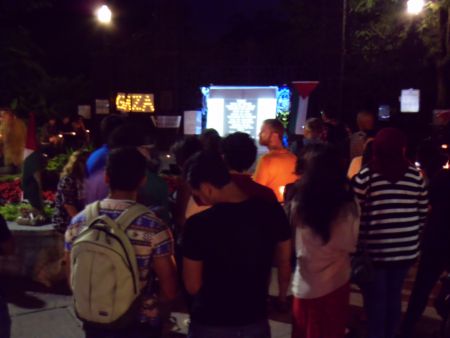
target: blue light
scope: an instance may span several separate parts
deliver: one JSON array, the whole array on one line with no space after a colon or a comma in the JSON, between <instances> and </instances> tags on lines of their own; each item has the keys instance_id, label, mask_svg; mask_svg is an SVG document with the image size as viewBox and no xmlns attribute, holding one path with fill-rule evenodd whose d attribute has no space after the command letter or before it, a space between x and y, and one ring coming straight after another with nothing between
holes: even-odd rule
<instances>
[{"instance_id":1,"label":"blue light","mask_svg":"<svg viewBox=\"0 0 450 338\"><path fill-rule=\"evenodd\" d=\"M211 87L202 87L200 88L202 93L204 97L208 97L209 96L210 88Z\"/></svg>"},{"instance_id":2,"label":"blue light","mask_svg":"<svg viewBox=\"0 0 450 338\"><path fill-rule=\"evenodd\" d=\"M278 90L277 97L277 113L290 112L291 104L291 92L289 88L287 87L282 87Z\"/></svg>"}]
</instances>

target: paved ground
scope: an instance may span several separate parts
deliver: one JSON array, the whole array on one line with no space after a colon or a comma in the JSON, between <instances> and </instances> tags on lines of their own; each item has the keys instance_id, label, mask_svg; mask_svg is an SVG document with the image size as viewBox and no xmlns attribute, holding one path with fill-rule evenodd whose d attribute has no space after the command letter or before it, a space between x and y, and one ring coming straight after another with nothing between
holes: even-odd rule
<instances>
[{"instance_id":1,"label":"paved ground","mask_svg":"<svg viewBox=\"0 0 450 338\"><path fill-rule=\"evenodd\" d=\"M49 290L36 283L23 279L13 278L3 278L4 284L4 290L9 302L10 313L12 318L12 338L83 338L81 327L72 310L72 299L64 285ZM273 306L269 306L273 338L290 338L290 312L278 312ZM353 331L352 338L364 338L364 316L361 306L362 300L358 291L354 289L352 293L352 319L350 326ZM439 322L431 307L427 309L426 316L420 321L416 338L434 338L439 326ZM185 337L187 318L184 303L180 300L176 306L173 316L176 320L173 326L173 332L164 334L168 338L176 338ZM276 287L272 284L271 293L276 293ZM405 288L405 297L409 291ZM411 281L407 281L407 287Z\"/></svg>"}]
</instances>

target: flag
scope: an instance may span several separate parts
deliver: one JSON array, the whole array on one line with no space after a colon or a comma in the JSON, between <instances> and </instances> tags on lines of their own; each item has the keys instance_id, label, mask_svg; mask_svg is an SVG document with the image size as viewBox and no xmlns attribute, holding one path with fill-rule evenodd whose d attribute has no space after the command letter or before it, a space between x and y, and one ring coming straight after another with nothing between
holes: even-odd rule
<instances>
[{"instance_id":1,"label":"flag","mask_svg":"<svg viewBox=\"0 0 450 338\"><path fill-rule=\"evenodd\" d=\"M304 127L307 115L308 108L309 102L309 97L318 85L320 83L317 81L294 81L292 83L298 94L298 100L297 113L291 123L291 126L294 127L294 133L297 135L304 135Z\"/></svg>"}]
</instances>

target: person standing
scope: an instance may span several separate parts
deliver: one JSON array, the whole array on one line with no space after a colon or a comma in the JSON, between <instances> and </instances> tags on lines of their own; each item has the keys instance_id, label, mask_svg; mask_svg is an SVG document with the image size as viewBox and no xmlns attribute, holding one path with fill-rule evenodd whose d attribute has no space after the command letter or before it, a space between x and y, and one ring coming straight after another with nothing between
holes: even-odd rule
<instances>
[{"instance_id":1,"label":"person standing","mask_svg":"<svg viewBox=\"0 0 450 338\"><path fill-rule=\"evenodd\" d=\"M189 218L186 222L183 238L183 278L186 289L193 297L191 312L191 321L188 338L233 338L237 337L256 338L266 338L270 336L267 314L267 294L272 262L275 256L279 272L279 300L285 299L290 279L291 230L283 210L279 204L255 198L250 198L234 184L220 154L201 152L189 159L185 166L184 176L191 188L194 196L212 207Z\"/></svg>"},{"instance_id":2,"label":"person standing","mask_svg":"<svg viewBox=\"0 0 450 338\"><path fill-rule=\"evenodd\" d=\"M351 270L350 254L356 250L360 218L359 207L355 199L342 162L335 148L324 144L310 144L302 150L302 178L298 182L291 205L291 218L296 234L296 254L297 264L293 279L293 338L344 338L349 313L350 281Z\"/></svg>"},{"instance_id":3,"label":"person standing","mask_svg":"<svg viewBox=\"0 0 450 338\"><path fill-rule=\"evenodd\" d=\"M368 338L394 338L399 325L401 317L401 292L405 278L411 266L419 255L419 235L425 223L428 209L428 196L424 181L419 171L409 163L405 156L407 142L406 137L400 130L393 128L385 128L378 133L373 142L373 157L368 166L362 169L352 180L353 187L362 209L360 245L364 247L374 266L372 280L362 287L365 307L368 319Z\"/></svg>"},{"instance_id":4,"label":"person standing","mask_svg":"<svg viewBox=\"0 0 450 338\"><path fill-rule=\"evenodd\" d=\"M27 137L27 128L23 120L19 119L9 108L4 110L0 111L1 115L0 134L0 141L2 145L3 153L3 164L5 168L1 168L0 173L3 174L15 174L20 172L20 168L23 162L24 156L25 145Z\"/></svg>"},{"instance_id":5,"label":"person standing","mask_svg":"<svg viewBox=\"0 0 450 338\"><path fill-rule=\"evenodd\" d=\"M256 182L252 178L247 172L252 166L256 159L257 152L257 148L254 141L248 133L236 132L224 138L222 142L222 153L224 160L228 167L233 181L241 190L249 196L260 198L270 202L277 203L277 197L271 189Z\"/></svg>"},{"instance_id":6,"label":"person standing","mask_svg":"<svg viewBox=\"0 0 450 338\"><path fill-rule=\"evenodd\" d=\"M75 151L70 157L68 162L62 172L57 186L57 190L55 198L55 212L52 218L54 224L57 231L64 233L72 218L76 216L84 207L85 203L84 194L84 185L86 160L88 155L86 152L80 151Z\"/></svg>"},{"instance_id":7,"label":"person standing","mask_svg":"<svg viewBox=\"0 0 450 338\"><path fill-rule=\"evenodd\" d=\"M407 310L402 325L401 338L412 338L415 327L426 307L430 294L444 271L450 272L450 196L450 171L447 169L441 169L441 171L431 178L430 191L430 211L422 242L422 250L415 282L410 298Z\"/></svg>"},{"instance_id":8,"label":"person standing","mask_svg":"<svg viewBox=\"0 0 450 338\"><path fill-rule=\"evenodd\" d=\"M375 136L375 118L372 113L364 110L357 113L357 121L358 131L354 133L350 136L350 159L363 155L366 143L369 138Z\"/></svg>"},{"instance_id":9,"label":"person standing","mask_svg":"<svg viewBox=\"0 0 450 338\"><path fill-rule=\"evenodd\" d=\"M97 200L102 199L108 194L107 186L104 183L104 178L107 159L110 149L108 142L112 133L118 128L124 124L124 118L118 115L110 115L101 120L100 131L103 145L91 153L86 163L86 179L85 181L86 203L91 203Z\"/></svg>"},{"instance_id":10,"label":"person standing","mask_svg":"<svg viewBox=\"0 0 450 338\"><path fill-rule=\"evenodd\" d=\"M273 119L269 119L264 121L259 134L259 141L260 145L265 146L269 149L269 152L263 155L259 160L253 178L257 183L271 188L277 197L278 201L282 202L284 198L284 190L286 185L295 181L297 177L295 174L296 156L284 148L282 140L284 132L284 128L280 121Z\"/></svg>"},{"instance_id":11,"label":"person standing","mask_svg":"<svg viewBox=\"0 0 450 338\"><path fill-rule=\"evenodd\" d=\"M103 326L98 323L84 322L83 327L87 338L155 338L161 336L162 317L160 313L162 306L175 298L176 294L176 268L173 253L173 239L172 234L168 227L147 208L148 212L141 214L131 221L125 232L136 258L139 293L137 311L131 311L134 315L130 323L123 327ZM108 312L102 309L110 305L113 298L108 296L117 289L116 285L103 276L95 276L96 271L110 272L104 268L105 264L111 262L101 255L95 256L90 262L97 265L81 266L88 261L86 257L75 264L71 259L72 252L77 241L91 221L90 214L91 207L87 206L83 211L73 218L65 234L65 258L68 267L67 275L73 289L81 292L74 292L75 304L89 302L93 299L103 298L101 303L90 303L84 309L89 309L93 312L98 311L100 316L109 316ZM146 160L136 148L118 148L110 152L106 168L106 180L110 189L110 195L97 204L97 214L114 222L126 215L127 211L137 206L141 209L145 207L136 203L138 189L144 183L146 170ZM89 297L79 287L74 281L81 283L89 283ZM115 276L125 285L124 276ZM77 295L85 296L77 300ZM136 264L132 262L128 263L132 266ZM94 283L102 281L101 285ZM118 309L121 304L116 304ZM160 293L158 296L158 284Z\"/></svg>"}]
</instances>

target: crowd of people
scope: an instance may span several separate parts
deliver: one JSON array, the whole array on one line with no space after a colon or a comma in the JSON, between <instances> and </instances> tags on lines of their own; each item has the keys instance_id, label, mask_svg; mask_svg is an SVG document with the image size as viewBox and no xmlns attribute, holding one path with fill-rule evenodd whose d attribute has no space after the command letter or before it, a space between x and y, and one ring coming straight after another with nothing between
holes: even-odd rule
<instances>
[{"instance_id":1,"label":"crowd of people","mask_svg":"<svg viewBox=\"0 0 450 338\"><path fill-rule=\"evenodd\" d=\"M450 172L442 167L433 171L414 165L415 160L407 157L407 137L397 128L376 129L374 115L362 111L357 117L358 131L352 134L343 124L325 115L307 120L303 139L292 143L288 149L283 142L284 126L276 119L265 120L259 134L259 144L269 150L257 160L257 144L248 134L237 132L222 138L213 130L206 130L201 137L185 137L171 148L176 161L173 171L179 173L174 195L170 197L167 183L159 174L158 152L137 126L116 115L107 116L101 123L101 134L104 144L90 154L82 150L74 152L61 175L57 193L54 220L57 230L64 235L68 280L73 292L76 312L88 337L161 337L171 302L181 294L185 297L190 313L189 338L271 337L267 309L268 286L273 267L277 268L278 293L277 304L280 309L292 308L293 338L345 338L350 314L350 283L357 283L363 293L368 338L413 338L414 327L425 308L430 292L443 272L449 268L450 213ZM421 255L416 281L405 318L401 318L402 289L406 276ZM292 305L288 296L290 284L293 296ZM363 279L356 275L357 270L366 274Z\"/></svg>"}]
</instances>

